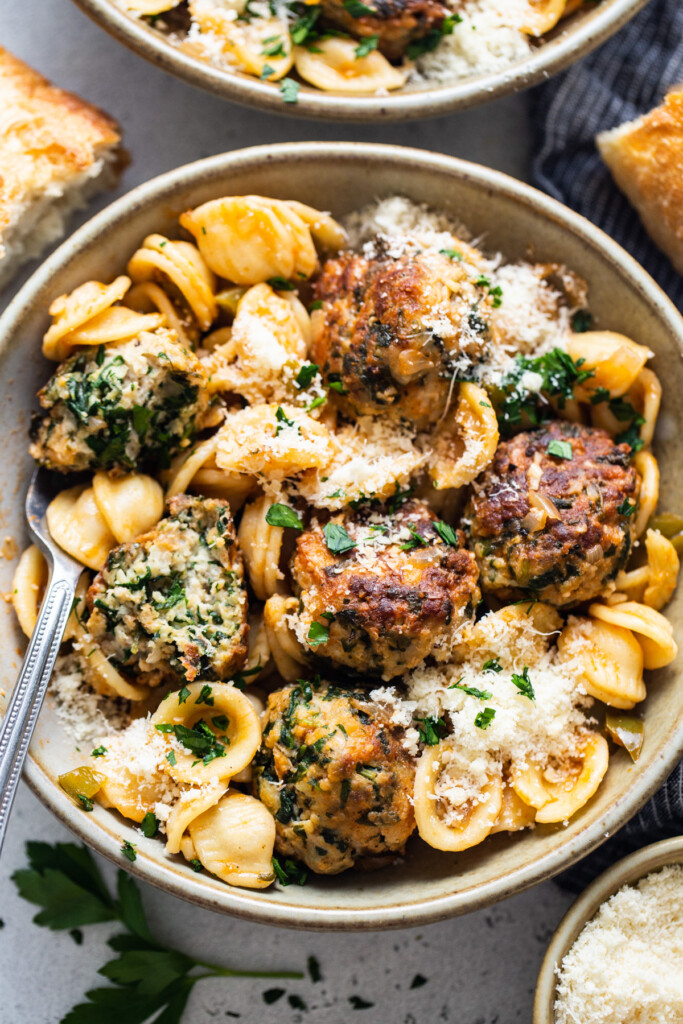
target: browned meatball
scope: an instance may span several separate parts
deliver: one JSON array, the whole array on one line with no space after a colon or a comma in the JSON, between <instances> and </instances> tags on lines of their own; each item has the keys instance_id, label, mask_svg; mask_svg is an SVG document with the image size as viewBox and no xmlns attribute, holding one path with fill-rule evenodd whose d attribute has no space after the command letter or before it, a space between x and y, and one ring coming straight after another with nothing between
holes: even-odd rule
<instances>
[{"instance_id":1,"label":"browned meatball","mask_svg":"<svg viewBox=\"0 0 683 1024\"><path fill-rule=\"evenodd\" d=\"M342 0L321 0L324 17L358 38L379 35L378 48L391 60L401 60L410 43L435 33L440 33L444 20L453 12L437 0L368 0L365 6L371 8L374 14L363 13L354 17L353 5Z\"/></svg>"},{"instance_id":2,"label":"browned meatball","mask_svg":"<svg viewBox=\"0 0 683 1024\"><path fill-rule=\"evenodd\" d=\"M479 566L482 590L506 601L530 595L557 606L568 606L596 598L625 564L631 549L641 481L631 462L629 445L615 443L606 432L558 420L541 429L521 434L500 444L492 463L477 480L463 522Z\"/></svg>"},{"instance_id":3,"label":"browned meatball","mask_svg":"<svg viewBox=\"0 0 683 1024\"><path fill-rule=\"evenodd\" d=\"M276 820L276 853L304 861L315 873L336 874L361 862L361 866L374 866L400 853L415 827L412 801L415 768L401 742L402 734L378 705L369 701L366 694L322 683L318 679L271 693L264 718L262 745L253 762L255 792Z\"/></svg>"},{"instance_id":4,"label":"browned meatball","mask_svg":"<svg viewBox=\"0 0 683 1024\"><path fill-rule=\"evenodd\" d=\"M227 501L180 495L170 500L168 515L151 531L112 550L102 571L97 575L86 596L91 613L86 626L106 656L121 667L141 674L142 680L154 683L162 681L224 680L243 665L247 652L247 602L243 566Z\"/></svg>"},{"instance_id":5,"label":"browned meatball","mask_svg":"<svg viewBox=\"0 0 683 1024\"><path fill-rule=\"evenodd\" d=\"M352 414L390 414L422 430L439 419L449 398L454 372L482 358L490 340L491 299L487 288L472 271L472 264L434 251L405 253L395 258L387 254L372 258L349 252L327 261L315 286L315 297L323 306L313 314L314 337L311 355L328 383L336 383L344 409Z\"/></svg>"},{"instance_id":6,"label":"browned meatball","mask_svg":"<svg viewBox=\"0 0 683 1024\"><path fill-rule=\"evenodd\" d=\"M295 627L299 640L318 656L361 673L391 678L415 667L426 657L447 658L463 624L471 621L480 598L474 555L462 547L462 534L436 522L435 516L424 503L412 500L394 512L368 510L338 514L323 529L318 525L299 536L291 570L301 600Z\"/></svg>"}]
</instances>

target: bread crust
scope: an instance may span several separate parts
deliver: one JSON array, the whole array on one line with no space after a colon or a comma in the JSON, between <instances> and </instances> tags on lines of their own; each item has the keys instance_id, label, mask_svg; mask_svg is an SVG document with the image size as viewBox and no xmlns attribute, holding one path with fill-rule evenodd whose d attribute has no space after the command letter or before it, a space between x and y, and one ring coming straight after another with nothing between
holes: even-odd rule
<instances>
[{"instance_id":1,"label":"bread crust","mask_svg":"<svg viewBox=\"0 0 683 1024\"><path fill-rule=\"evenodd\" d=\"M49 81L0 46L0 267L3 271L3 243L10 228L15 228L32 203L44 198L49 190L57 189L58 193L88 171L104 155L119 146L121 132L116 122L104 112L73 94L53 86Z\"/></svg>"},{"instance_id":2,"label":"bread crust","mask_svg":"<svg viewBox=\"0 0 683 1024\"><path fill-rule=\"evenodd\" d=\"M678 86L668 94L663 104L637 120L598 135L597 145L616 182L637 210L646 229L656 244L665 252L679 272L683 274L683 86Z\"/></svg>"}]
</instances>

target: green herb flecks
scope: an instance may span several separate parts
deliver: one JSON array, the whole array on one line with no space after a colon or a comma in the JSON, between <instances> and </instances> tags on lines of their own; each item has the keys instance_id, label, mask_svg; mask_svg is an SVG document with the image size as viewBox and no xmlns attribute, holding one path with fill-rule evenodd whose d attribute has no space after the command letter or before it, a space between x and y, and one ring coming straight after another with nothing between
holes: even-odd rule
<instances>
[{"instance_id":1,"label":"green herb flecks","mask_svg":"<svg viewBox=\"0 0 683 1024\"><path fill-rule=\"evenodd\" d=\"M548 454L568 461L573 460L573 453L571 443L568 441L553 439L548 442L547 449Z\"/></svg>"},{"instance_id":2,"label":"green herb flecks","mask_svg":"<svg viewBox=\"0 0 683 1024\"><path fill-rule=\"evenodd\" d=\"M463 684L460 680L450 685L448 689L459 689L468 695L479 699L486 700L491 699L492 693L486 690L482 690L475 687L471 687Z\"/></svg>"},{"instance_id":3,"label":"green herb flecks","mask_svg":"<svg viewBox=\"0 0 683 1024\"><path fill-rule=\"evenodd\" d=\"M519 691L522 696L527 697L530 701L535 701L535 694L532 683L529 676L529 669L525 665L521 674L512 673L511 682Z\"/></svg>"},{"instance_id":4,"label":"green herb flecks","mask_svg":"<svg viewBox=\"0 0 683 1024\"><path fill-rule=\"evenodd\" d=\"M272 857L273 868L276 878L281 885L286 886L292 884L296 884L302 886L306 884L308 877L308 872L305 866L296 860L287 858L281 862L277 857Z\"/></svg>"},{"instance_id":5,"label":"green herb flecks","mask_svg":"<svg viewBox=\"0 0 683 1024\"><path fill-rule=\"evenodd\" d=\"M424 717L426 718L414 720L418 731L420 742L427 746L435 746L444 738L448 730L445 721L440 717Z\"/></svg>"},{"instance_id":6,"label":"green herb flecks","mask_svg":"<svg viewBox=\"0 0 683 1024\"><path fill-rule=\"evenodd\" d=\"M375 34L373 35L365 36L360 40L359 44L355 49L355 56L357 60L365 57L377 48L379 40L379 35Z\"/></svg>"},{"instance_id":7,"label":"green herb flecks","mask_svg":"<svg viewBox=\"0 0 683 1024\"><path fill-rule=\"evenodd\" d=\"M329 627L322 624L316 621L311 623L307 636L307 639L309 646L314 647L327 643L329 639Z\"/></svg>"},{"instance_id":8,"label":"green herb flecks","mask_svg":"<svg viewBox=\"0 0 683 1024\"><path fill-rule=\"evenodd\" d=\"M351 550L357 546L356 542L352 539L344 527L338 524L332 523L327 523L323 529L323 533L327 547L334 554L342 554Z\"/></svg>"},{"instance_id":9,"label":"green herb flecks","mask_svg":"<svg viewBox=\"0 0 683 1024\"><path fill-rule=\"evenodd\" d=\"M474 719L474 725L478 728L483 730L487 729L495 717L496 713L495 708L487 707L479 712Z\"/></svg>"},{"instance_id":10,"label":"green herb flecks","mask_svg":"<svg viewBox=\"0 0 683 1024\"><path fill-rule=\"evenodd\" d=\"M287 528L293 528L299 530L303 530L303 523L295 511L288 506L281 503L275 503L269 507L266 513L265 519L268 524L273 526Z\"/></svg>"}]
</instances>

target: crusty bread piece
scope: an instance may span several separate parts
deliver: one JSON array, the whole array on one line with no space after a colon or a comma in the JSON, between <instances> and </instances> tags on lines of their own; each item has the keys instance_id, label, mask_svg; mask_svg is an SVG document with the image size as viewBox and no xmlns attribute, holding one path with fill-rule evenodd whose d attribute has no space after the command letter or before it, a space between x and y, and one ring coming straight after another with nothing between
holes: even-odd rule
<instances>
[{"instance_id":1,"label":"crusty bread piece","mask_svg":"<svg viewBox=\"0 0 683 1024\"><path fill-rule=\"evenodd\" d=\"M664 103L639 119L598 135L597 144L618 185L638 211L646 229L654 241L668 256L678 271L683 274L683 85L668 93Z\"/></svg>"},{"instance_id":2,"label":"crusty bread piece","mask_svg":"<svg viewBox=\"0 0 683 1024\"><path fill-rule=\"evenodd\" d=\"M72 94L53 86L44 78L0 46L0 288L4 285L20 263L38 255L46 246L63 234L67 216L103 188L115 184L123 164L119 127L106 114Z\"/></svg>"}]
</instances>

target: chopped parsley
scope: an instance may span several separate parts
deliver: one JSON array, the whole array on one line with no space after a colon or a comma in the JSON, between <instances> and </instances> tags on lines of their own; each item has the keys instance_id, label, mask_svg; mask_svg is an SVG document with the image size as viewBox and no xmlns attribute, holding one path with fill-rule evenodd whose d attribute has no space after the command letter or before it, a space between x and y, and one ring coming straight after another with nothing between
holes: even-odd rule
<instances>
[{"instance_id":1,"label":"chopped parsley","mask_svg":"<svg viewBox=\"0 0 683 1024\"><path fill-rule=\"evenodd\" d=\"M482 690L462 684L460 680L448 687L453 690L455 688L461 690L468 695L479 699L486 700L491 699L492 693L486 690Z\"/></svg>"},{"instance_id":2,"label":"chopped parsley","mask_svg":"<svg viewBox=\"0 0 683 1024\"><path fill-rule=\"evenodd\" d=\"M410 60L414 60L427 53L436 49L440 42L443 36L452 34L455 26L463 21L460 14L454 14L445 18L440 28L436 28L432 29L422 37L411 42L408 46L406 50L407 55Z\"/></svg>"},{"instance_id":3,"label":"chopped parsley","mask_svg":"<svg viewBox=\"0 0 683 1024\"><path fill-rule=\"evenodd\" d=\"M198 858L192 858L189 862L192 869L195 873L199 873L203 870L203 866L201 862Z\"/></svg>"},{"instance_id":4,"label":"chopped parsley","mask_svg":"<svg viewBox=\"0 0 683 1024\"><path fill-rule=\"evenodd\" d=\"M417 719L415 723L418 730L420 742L427 746L436 746L444 737L447 733L447 727L445 721L440 717L426 717L423 719Z\"/></svg>"},{"instance_id":5,"label":"chopped parsley","mask_svg":"<svg viewBox=\"0 0 683 1024\"><path fill-rule=\"evenodd\" d=\"M408 524L408 529L412 535L410 539L405 542L400 548L401 551L409 551L419 547L425 547L429 545L429 540L423 537L417 530L413 524Z\"/></svg>"},{"instance_id":6,"label":"chopped parsley","mask_svg":"<svg viewBox=\"0 0 683 1024\"><path fill-rule=\"evenodd\" d=\"M342 382L335 380L330 380L328 385L329 389L343 395L347 393L343 386Z\"/></svg>"},{"instance_id":7,"label":"chopped parsley","mask_svg":"<svg viewBox=\"0 0 683 1024\"><path fill-rule=\"evenodd\" d=\"M190 696L190 691L188 687L184 686L178 693L178 704L180 705L186 702L188 697Z\"/></svg>"},{"instance_id":8,"label":"chopped parsley","mask_svg":"<svg viewBox=\"0 0 683 1024\"><path fill-rule=\"evenodd\" d=\"M535 701L535 693L529 675L529 669L525 665L521 674L512 673L511 682L519 691L521 695L527 697L530 701Z\"/></svg>"},{"instance_id":9,"label":"chopped parsley","mask_svg":"<svg viewBox=\"0 0 683 1024\"><path fill-rule=\"evenodd\" d=\"M92 799L84 794L80 793L75 793L76 798L86 812L91 812L94 806Z\"/></svg>"},{"instance_id":10,"label":"chopped parsley","mask_svg":"<svg viewBox=\"0 0 683 1024\"><path fill-rule=\"evenodd\" d=\"M145 815L141 823L141 828L143 835L147 838L152 838L157 834L159 827L159 822L155 815L152 811L148 811Z\"/></svg>"},{"instance_id":11,"label":"chopped parsley","mask_svg":"<svg viewBox=\"0 0 683 1024\"><path fill-rule=\"evenodd\" d=\"M477 714L474 720L474 723L477 728L484 730L489 726L495 717L496 713L495 708L487 707Z\"/></svg>"},{"instance_id":12,"label":"chopped parsley","mask_svg":"<svg viewBox=\"0 0 683 1024\"><path fill-rule=\"evenodd\" d=\"M329 627L321 624L320 622L315 621L311 623L307 636L309 646L314 647L327 643L329 639Z\"/></svg>"},{"instance_id":13,"label":"chopped parsley","mask_svg":"<svg viewBox=\"0 0 683 1024\"><path fill-rule=\"evenodd\" d=\"M295 421L288 418L281 406L278 406L275 413L275 417L278 423L275 432L276 438L285 427L292 428L296 427Z\"/></svg>"},{"instance_id":14,"label":"chopped parsley","mask_svg":"<svg viewBox=\"0 0 683 1024\"><path fill-rule=\"evenodd\" d=\"M166 754L166 759L171 766L175 766L177 762L176 756L174 750L169 750Z\"/></svg>"},{"instance_id":15,"label":"chopped parsley","mask_svg":"<svg viewBox=\"0 0 683 1024\"><path fill-rule=\"evenodd\" d=\"M299 530L303 530L303 523L295 511L288 506L281 503L275 503L271 505L266 513L265 519L268 524L273 526L287 528L293 528Z\"/></svg>"},{"instance_id":16,"label":"chopped parsley","mask_svg":"<svg viewBox=\"0 0 683 1024\"><path fill-rule=\"evenodd\" d=\"M282 98L285 103L294 104L298 103L299 83L289 77L285 77L280 84L280 93Z\"/></svg>"},{"instance_id":17,"label":"chopped parsley","mask_svg":"<svg viewBox=\"0 0 683 1024\"><path fill-rule=\"evenodd\" d=\"M332 523L327 523L323 529L323 533L327 547L334 554L342 554L351 550L357 546L356 542L352 539L344 527L338 524Z\"/></svg>"},{"instance_id":18,"label":"chopped parsley","mask_svg":"<svg viewBox=\"0 0 683 1024\"><path fill-rule=\"evenodd\" d=\"M286 53L283 41L281 35L266 37L263 41L265 44L260 52L265 56L272 57L285 57Z\"/></svg>"},{"instance_id":19,"label":"chopped parsley","mask_svg":"<svg viewBox=\"0 0 683 1024\"><path fill-rule=\"evenodd\" d=\"M523 427L525 419L534 427L555 415L548 398L556 398L559 409L563 409L567 400L573 398L575 386L581 385L593 375L594 371L581 369L584 360L574 362L564 350L556 348L544 355L533 358L519 354L515 358L515 365L505 376L495 394L499 424L503 436L509 436ZM541 376L540 391L528 390L523 379L528 372Z\"/></svg>"},{"instance_id":20,"label":"chopped parsley","mask_svg":"<svg viewBox=\"0 0 683 1024\"><path fill-rule=\"evenodd\" d=\"M304 865L293 859L288 858L281 862L275 855L272 859L273 870L277 879L281 885L286 886L290 884L295 884L302 886L306 884L308 877L308 871Z\"/></svg>"},{"instance_id":21,"label":"chopped parsley","mask_svg":"<svg viewBox=\"0 0 683 1024\"><path fill-rule=\"evenodd\" d=\"M494 657L486 661L483 666L483 671L488 672L493 672L498 673L503 670L498 658Z\"/></svg>"},{"instance_id":22,"label":"chopped parsley","mask_svg":"<svg viewBox=\"0 0 683 1024\"><path fill-rule=\"evenodd\" d=\"M295 383L298 389L302 390L308 388L318 373L319 368L317 364L313 363L304 363L300 368L295 379Z\"/></svg>"},{"instance_id":23,"label":"chopped parsley","mask_svg":"<svg viewBox=\"0 0 683 1024\"><path fill-rule=\"evenodd\" d=\"M548 454L569 461L573 460L573 453L571 443L568 441L564 441L553 439L548 442L547 450Z\"/></svg>"},{"instance_id":24,"label":"chopped parsley","mask_svg":"<svg viewBox=\"0 0 683 1024\"><path fill-rule=\"evenodd\" d=\"M321 6L316 4L309 7L304 12L290 27L290 36L294 45L302 45L306 43L309 37L316 38L318 34L314 31L314 27L321 13Z\"/></svg>"},{"instance_id":25,"label":"chopped parsley","mask_svg":"<svg viewBox=\"0 0 683 1024\"><path fill-rule=\"evenodd\" d=\"M578 310L573 314L571 322L572 330L576 333L584 333L591 330L593 318L591 313L586 310Z\"/></svg>"},{"instance_id":26,"label":"chopped parsley","mask_svg":"<svg viewBox=\"0 0 683 1024\"><path fill-rule=\"evenodd\" d=\"M617 511L619 514L623 515L628 518L633 515L636 509L636 503L631 503L629 499L625 498L621 505L618 506Z\"/></svg>"},{"instance_id":27,"label":"chopped parsley","mask_svg":"<svg viewBox=\"0 0 683 1024\"><path fill-rule=\"evenodd\" d=\"M355 56L357 60L365 57L378 47L379 35L375 34L364 37L360 40L359 44L355 49Z\"/></svg>"},{"instance_id":28,"label":"chopped parsley","mask_svg":"<svg viewBox=\"0 0 683 1024\"><path fill-rule=\"evenodd\" d=\"M212 687L205 683L196 699L195 703L200 704L204 703L208 706L214 706L214 698L212 695Z\"/></svg>"},{"instance_id":29,"label":"chopped parsley","mask_svg":"<svg viewBox=\"0 0 683 1024\"><path fill-rule=\"evenodd\" d=\"M343 0L343 8L354 18L360 18L366 16L377 16L377 11L367 6L359 0Z\"/></svg>"},{"instance_id":30,"label":"chopped parsley","mask_svg":"<svg viewBox=\"0 0 683 1024\"><path fill-rule=\"evenodd\" d=\"M463 259L463 253L458 250L449 248L439 249L440 254L446 255L448 258L453 259L460 261Z\"/></svg>"},{"instance_id":31,"label":"chopped parsley","mask_svg":"<svg viewBox=\"0 0 683 1024\"><path fill-rule=\"evenodd\" d=\"M133 844L126 840L121 847L120 851L129 861L134 862L137 855Z\"/></svg>"},{"instance_id":32,"label":"chopped parsley","mask_svg":"<svg viewBox=\"0 0 683 1024\"><path fill-rule=\"evenodd\" d=\"M279 291L293 291L295 287L292 283L282 276L276 276L267 280L267 284L274 290Z\"/></svg>"},{"instance_id":33,"label":"chopped parsley","mask_svg":"<svg viewBox=\"0 0 683 1024\"><path fill-rule=\"evenodd\" d=\"M92 750L91 755L93 757L99 757L104 756L107 752L107 748L101 745Z\"/></svg>"},{"instance_id":34,"label":"chopped parsley","mask_svg":"<svg viewBox=\"0 0 683 1024\"><path fill-rule=\"evenodd\" d=\"M443 541L447 544L454 547L459 547L459 542L457 533L455 529L443 521L437 521L434 525L437 532Z\"/></svg>"}]
</instances>

